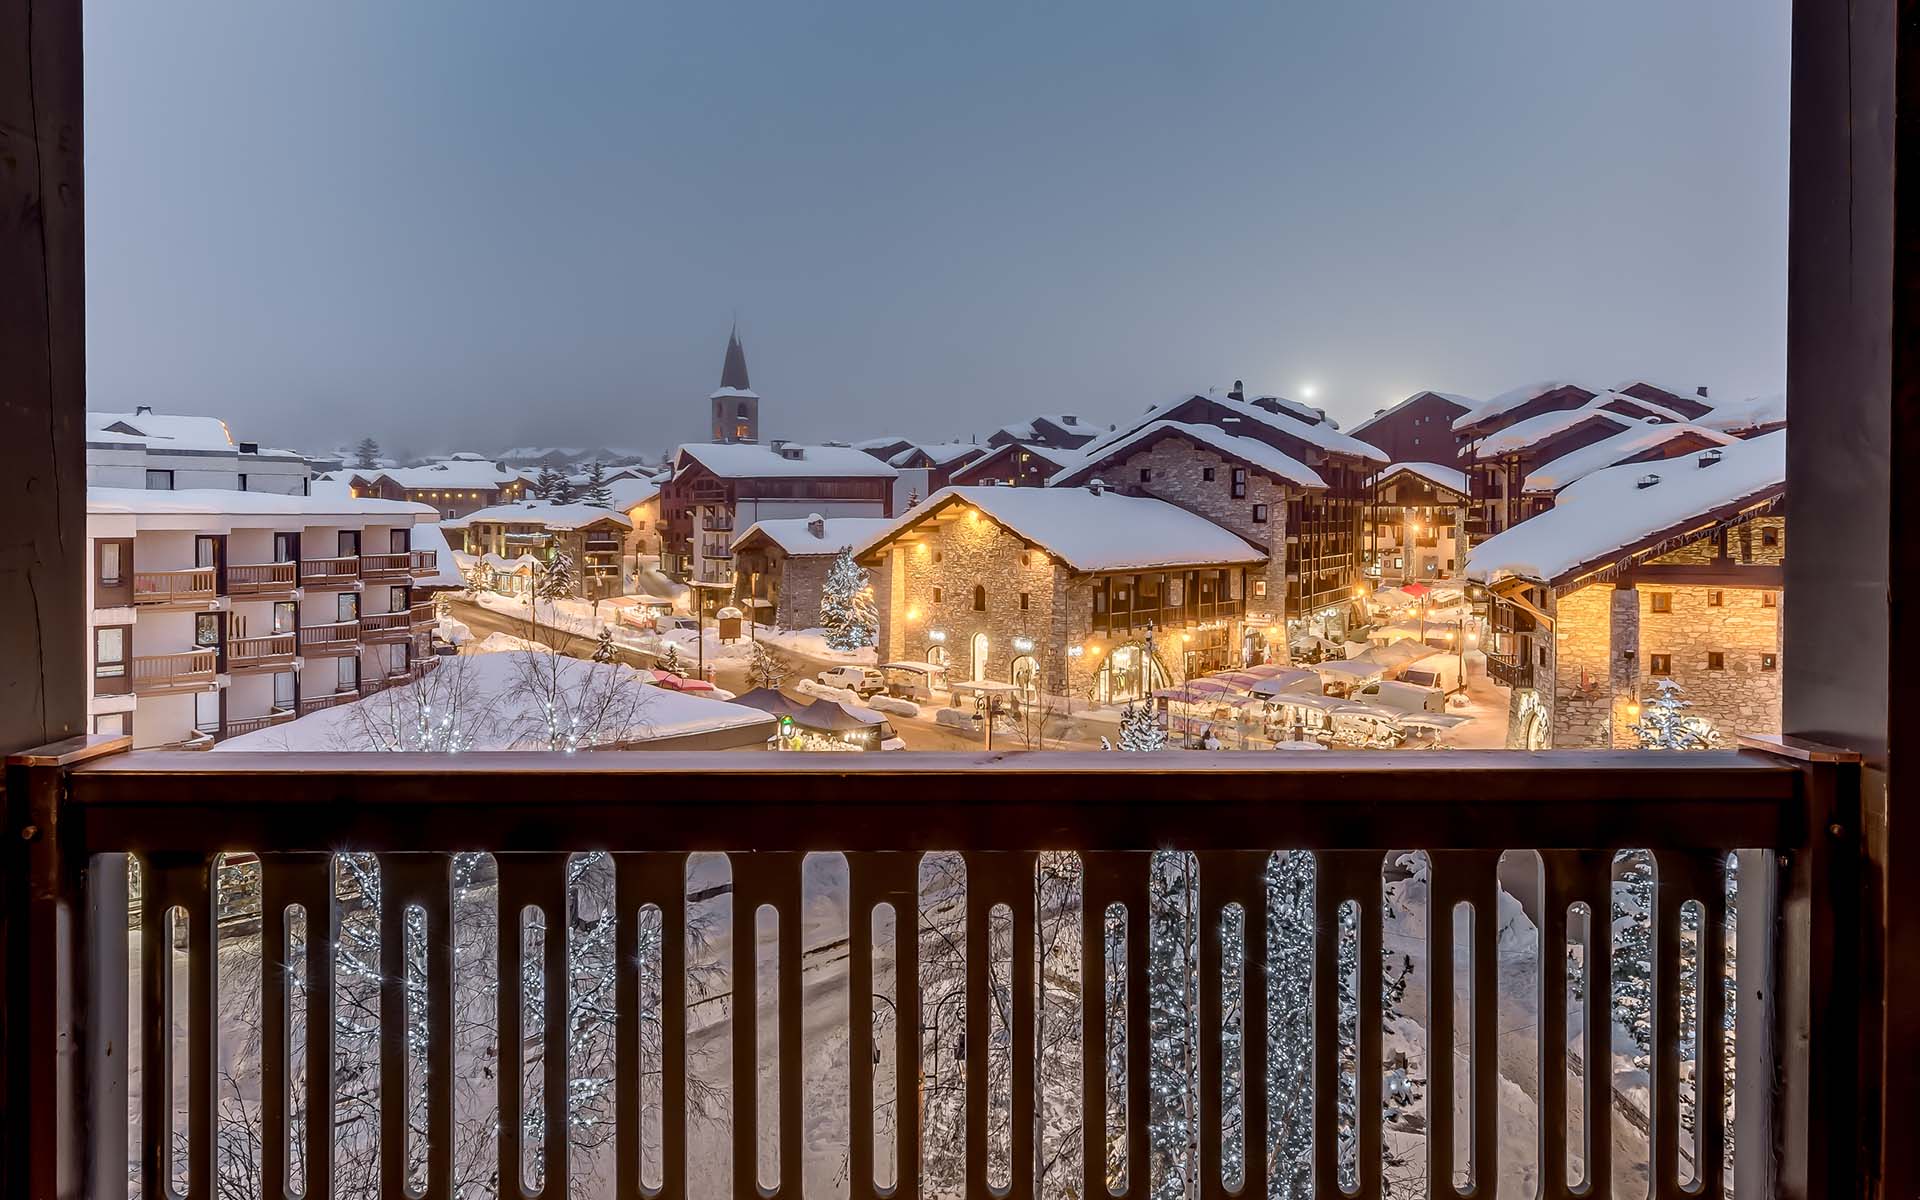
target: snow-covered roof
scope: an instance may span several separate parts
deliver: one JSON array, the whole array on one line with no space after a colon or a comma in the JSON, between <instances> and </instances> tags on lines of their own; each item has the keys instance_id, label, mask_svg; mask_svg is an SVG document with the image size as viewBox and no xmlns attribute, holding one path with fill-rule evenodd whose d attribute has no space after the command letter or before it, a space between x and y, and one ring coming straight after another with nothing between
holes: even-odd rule
<instances>
[{"instance_id":1,"label":"snow-covered roof","mask_svg":"<svg viewBox=\"0 0 1920 1200\"><path fill-rule=\"evenodd\" d=\"M1101 427L1084 422L1077 414L1040 414L1026 421L1001 426L997 432L1019 441L1035 440L1042 436L1037 426L1043 421L1068 432L1091 434L1102 432Z\"/></svg>"},{"instance_id":2,"label":"snow-covered roof","mask_svg":"<svg viewBox=\"0 0 1920 1200\"><path fill-rule=\"evenodd\" d=\"M1583 567L1623 556L1651 540L1674 536L1717 513L1768 500L1784 490L1786 469L1784 430L1745 441L1735 441L1715 450L1659 462L1626 464L1595 471L1560 492L1556 506L1474 546L1465 565L1470 579L1491 584L1512 577L1553 583ZM1719 461L1700 465L1716 453Z\"/></svg>"},{"instance_id":3,"label":"snow-covered roof","mask_svg":"<svg viewBox=\"0 0 1920 1200\"><path fill-rule=\"evenodd\" d=\"M608 482L613 507L623 512L658 496L660 489L659 481L650 478L632 478Z\"/></svg>"},{"instance_id":4,"label":"snow-covered roof","mask_svg":"<svg viewBox=\"0 0 1920 1200\"><path fill-rule=\"evenodd\" d=\"M1328 418L1325 410L1275 394L1261 394L1253 397L1250 402L1260 407L1279 410L1282 415L1288 415L1309 424L1327 424L1335 429L1339 428L1338 424Z\"/></svg>"},{"instance_id":5,"label":"snow-covered roof","mask_svg":"<svg viewBox=\"0 0 1920 1200\"><path fill-rule=\"evenodd\" d=\"M477 523L536 524L551 530L574 530L604 521L610 521L623 528L632 528L632 521L622 512L582 503L554 504L537 499L485 507L461 517L440 522L446 528L465 529Z\"/></svg>"},{"instance_id":6,"label":"snow-covered roof","mask_svg":"<svg viewBox=\"0 0 1920 1200\"><path fill-rule=\"evenodd\" d=\"M1713 412L1701 416L1697 423L1705 427L1730 432L1736 432L1784 424L1787 419L1786 393L1779 393L1717 404Z\"/></svg>"},{"instance_id":7,"label":"snow-covered roof","mask_svg":"<svg viewBox=\"0 0 1920 1200\"><path fill-rule=\"evenodd\" d=\"M759 400L759 394L751 389L730 387L720 387L709 394L710 399L740 398Z\"/></svg>"},{"instance_id":8,"label":"snow-covered roof","mask_svg":"<svg viewBox=\"0 0 1920 1200\"><path fill-rule=\"evenodd\" d=\"M150 411L120 412L88 411L85 417L90 441L140 443L156 449L192 450L233 452L237 447L224 421L214 417L159 413Z\"/></svg>"},{"instance_id":9,"label":"snow-covered roof","mask_svg":"<svg viewBox=\"0 0 1920 1200\"><path fill-rule=\"evenodd\" d=\"M1205 401L1217 407L1225 418L1253 422L1331 453L1344 454L1383 464L1390 460L1383 451L1338 430L1326 422L1314 423L1260 407L1255 403L1218 394L1207 396L1188 394L1150 407L1141 418L1082 448L1082 459L1088 461L1100 454L1105 445L1110 445L1153 422L1166 419L1169 413L1195 400Z\"/></svg>"},{"instance_id":10,"label":"snow-covered roof","mask_svg":"<svg viewBox=\"0 0 1920 1200\"><path fill-rule=\"evenodd\" d=\"M725 478L792 477L867 477L894 478L898 474L891 466L856 448L786 443L778 452L770 445L746 443L689 443L679 447L677 469L683 468L689 462L696 462L716 476Z\"/></svg>"},{"instance_id":11,"label":"snow-covered roof","mask_svg":"<svg viewBox=\"0 0 1920 1200\"><path fill-rule=\"evenodd\" d=\"M757 535L771 542L790 556L832 555L849 546L861 546L897 522L892 518L850 517L825 517L818 522L820 533L814 533L815 522L807 518L786 518L763 520L751 525L733 540L732 547L738 549Z\"/></svg>"},{"instance_id":12,"label":"snow-covered roof","mask_svg":"<svg viewBox=\"0 0 1920 1200\"><path fill-rule=\"evenodd\" d=\"M1392 414L1426 396L1433 396L1463 409L1462 413L1456 415L1456 420L1471 413L1478 408L1480 401L1464 395L1430 390L1424 390L1415 393L1396 403L1375 413L1348 431L1357 436Z\"/></svg>"},{"instance_id":13,"label":"snow-covered roof","mask_svg":"<svg viewBox=\"0 0 1920 1200\"><path fill-rule=\"evenodd\" d=\"M529 655L545 651L508 650L497 653L471 654L448 659L432 675L217 744L217 752L273 751L374 750L367 729L411 729L414 702L408 691L421 688L428 698L459 692L463 732L473 739L472 750L547 749L542 697L522 685ZM608 740L631 742L732 729L745 730L771 724L767 713L744 706L649 686L631 667L560 656L553 667L539 663L540 673L554 678L562 691L594 687L596 696L611 690L604 673L617 672L636 690L632 698L634 718Z\"/></svg>"},{"instance_id":14,"label":"snow-covered roof","mask_svg":"<svg viewBox=\"0 0 1920 1200\"><path fill-rule=\"evenodd\" d=\"M442 461L415 467L356 470L354 476L371 481L383 477L408 490L470 489L489 490L520 478L519 472L497 469L491 461L459 459Z\"/></svg>"},{"instance_id":15,"label":"snow-covered roof","mask_svg":"<svg viewBox=\"0 0 1920 1200\"><path fill-rule=\"evenodd\" d=\"M1523 490L1553 492L1564 488L1592 472L1612 466L1661 446L1681 436L1692 435L1721 445L1734 440L1730 435L1690 423L1645 421L1633 424L1617 433L1563 455L1537 468L1526 477Z\"/></svg>"},{"instance_id":16,"label":"snow-covered roof","mask_svg":"<svg viewBox=\"0 0 1920 1200\"><path fill-rule=\"evenodd\" d=\"M1027 453L1057 468L1080 460L1078 451L1016 442L1010 442L987 450L984 454L955 471L956 475L971 474L1017 452Z\"/></svg>"},{"instance_id":17,"label":"snow-covered roof","mask_svg":"<svg viewBox=\"0 0 1920 1200\"><path fill-rule=\"evenodd\" d=\"M1098 472L1100 464L1160 436L1177 434L1297 486L1312 489L1324 489L1327 485L1319 474L1302 462L1263 442L1228 432L1216 426L1162 420L1154 422L1123 436L1102 442L1097 452L1083 454L1048 480L1050 486L1058 486L1070 481L1087 482Z\"/></svg>"},{"instance_id":18,"label":"snow-covered roof","mask_svg":"<svg viewBox=\"0 0 1920 1200\"><path fill-rule=\"evenodd\" d=\"M946 443L914 443L889 458L889 464L897 468L906 467L916 455L923 454L936 466L943 466L982 451L982 446L969 442L950 442Z\"/></svg>"},{"instance_id":19,"label":"snow-covered roof","mask_svg":"<svg viewBox=\"0 0 1920 1200\"><path fill-rule=\"evenodd\" d=\"M1179 507L1157 499L1122 495L1110 490L1059 487L1033 488L979 486L944 488L854 549L861 555L951 506L970 505L1012 532L1047 551L1075 571L1090 572L1168 567L1262 563L1267 555L1237 535Z\"/></svg>"},{"instance_id":20,"label":"snow-covered roof","mask_svg":"<svg viewBox=\"0 0 1920 1200\"><path fill-rule=\"evenodd\" d=\"M1464 495L1468 493L1468 485L1465 472L1457 468L1426 462L1400 462L1381 469L1376 476L1377 481L1384 481L1398 473L1408 473L1419 477L1429 482Z\"/></svg>"},{"instance_id":21,"label":"snow-covered roof","mask_svg":"<svg viewBox=\"0 0 1920 1200\"><path fill-rule=\"evenodd\" d=\"M1577 408L1551 411L1521 420L1488 436L1479 442L1475 450L1476 456L1482 458L1518 452L1549 438L1556 436L1584 422L1598 418L1622 430L1635 423L1631 418L1599 408L1595 403Z\"/></svg>"},{"instance_id":22,"label":"snow-covered roof","mask_svg":"<svg viewBox=\"0 0 1920 1200\"><path fill-rule=\"evenodd\" d=\"M457 588L465 586L465 581L444 533L438 524L431 522L415 524L410 535L410 548L419 551L434 551L436 567L434 574L427 576L416 576L413 581L414 586L422 588Z\"/></svg>"},{"instance_id":23,"label":"snow-covered roof","mask_svg":"<svg viewBox=\"0 0 1920 1200\"><path fill-rule=\"evenodd\" d=\"M1500 393L1471 410L1455 418L1451 426L1455 430L1461 430L1502 415L1544 395L1563 388L1574 387L1594 395L1602 394L1607 390L1563 378L1526 384Z\"/></svg>"},{"instance_id":24,"label":"snow-covered roof","mask_svg":"<svg viewBox=\"0 0 1920 1200\"><path fill-rule=\"evenodd\" d=\"M434 515L430 507L412 502L332 496L309 496L221 489L150 490L92 486L87 491L88 514L247 516L298 516L323 525L328 517L339 516L362 522L371 516L411 520Z\"/></svg>"}]
</instances>

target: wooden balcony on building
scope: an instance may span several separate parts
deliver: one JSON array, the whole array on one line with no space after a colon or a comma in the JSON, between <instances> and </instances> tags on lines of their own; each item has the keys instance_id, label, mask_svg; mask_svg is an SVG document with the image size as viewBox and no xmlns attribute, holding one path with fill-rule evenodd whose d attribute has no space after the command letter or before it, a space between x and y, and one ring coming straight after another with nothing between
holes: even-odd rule
<instances>
[{"instance_id":1,"label":"wooden balcony on building","mask_svg":"<svg viewBox=\"0 0 1920 1200\"><path fill-rule=\"evenodd\" d=\"M362 697L360 691L356 688L313 697L302 697L298 703L298 714L303 717L317 711L356 701Z\"/></svg>"},{"instance_id":2,"label":"wooden balcony on building","mask_svg":"<svg viewBox=\"0 0 1920 1200\"><path fill-rule=\"evenodd\" d=\"M133 574L133 597L135 605L148 606L184 605L200 606L212 601L217 595L217 569L210 567L179 570L155 571L136 570Z\"/></svg>"},{"instance_id":3,"label":"wooden balcony on building","mask_svg":"<svg viewBox=\"0 0 1920 1200\"><path fill-rule=\"evenodd\" d=\"M357 653L360 645L360 622L349 621L305 626L299 630L299 644L302 655L343 655Z\"/></svg>"},{"instance_id":4,"label":"wooden balcony on building","mask_svg":"<svg viewBox=\"0 0 1920 1200\"><path fill-rule=\"evenodd\" d=\"M214 685L217 676L218 654L213 648L151 655L137 655L132 659L134 692L139 695L151 695L175 692L204 690Z\"/></svg>"},{"instance_id":5,"label":"wooden balcony on building","mask_svg":"<svg viewBox=\"0 0 1920 1200\"><path fill-rule=\"evenodd\" d=\"M340 1113L330 1101L346 1050L336 1038L301 1037L290 1014L303 1002L330 1012L345 976L274 969L232 978L208 934L285 946L295 905L311 929L332 930L371 899L382 930L410 928L409 909L424 909L419 1014L354 1043L353 1077L417 1085L424 1124L447 1138L472 1071L453 997L466 986L503 1043L541 1056L539 1095L501 1103L496 1160L518 1170L538 1129L566 1130L581 1078L599 1090L609 1194L683 1196L698 1188L698 1162L733 1161L752 1197L756 1146L780 1132L783 1196L800 1196L808 1116L825 1103L864 1118L828 1128L822 1149L864 1181L890 1160L890 1194L925 1195L937 1144L955 1178L1003 1178L1011 1196L1045 1195L1041 1138L1064 1139L1099 1170L1117 1146L1137 1181L1158 1145L1145 1120L1110 1126L1109 1097L1133 1115L1157 1110L1160 998L1183 1030L1180 1153L1209 1196L1268 1197L1271 1179L1319 1178L1335 1198L1342 1142L1357 1141L1352 1196L1385 1195L1382 1136L1409 1135L1386 1114L1388 1072L1344 1066L1380 1061L1383 1023L1418 1020L1427 1120L1400 1183L1427 1196L1458 1195L1455 1147L1468 1147L1480 1186L1544 1174L1559 1197L1571 1163L1603 1181L1624 1166L1655 1196L1829 1196L1849 1178L1858 975L1857 763L1776 752L1506 754L1502 752L1246 754L1052 755L118 753L73 765L53 756L13 767L22 793L58 797L60 826L33 894L60 1003L29 1009L28 1069L87 1081L47 1097L75 1147L110 1146L75 1195L126 1195L127 1162L157 1196L173 1145L278 1182L297 1161L302 1195L337 1195L345 1177L408 1180L406 1122L346 1163L299 1147L331 1144ZM196 1073L239 1000L259 1016L262 1111L251 1161L228 1150L216 1086L178 1087L187 1040L143 1037L135 1064L118 1050L126 1027L190 1029ZM1620 943L1573 913L1615 911L1615 850L1648 846L1645 994L1617 998L1609 985ZM576 1022L528 1023L523 981L566 996L581 953L611 945L585 1060ZM1544 1067L1510 1083L1508 941L1524 925L1540 949L1528 960L1528 1038ZM1417 943L1451 986L1426 987L1415 1018L1391 1012L1384 935ZM689 971L721 969L765 989L716 1027L676 996ZM761 1098L711 1122L689 1103L695 1038L727 1058L732 1095ZM224 854L241 848L254 885L244 935L216 927ZM1636 1019L1648 1030L1639 1100L1622 1093L1610 1065L1618 1031ZM803 864L819 851L844 856L843 910L809 898ZM564 913L587 896L609 928L548 918L538 950L523 935L528 906ZM413 1014L397 951L361 994ZM461 1168L445 1150L424 1156L422 1194L456 1195ZM462 910L498 952L483 968L464 966L454 944ZM125 870L83 870L98 855L138 855L143 889L131 932ZM725 901L688 882L693 852L724 854ZM376 898L349 884L331 847L351 847L382 882ZM824 1038L852 1044L851 1068L815 1076L806 1064ZM558 1195L588 1157L565 1146L539 1160ZM1151 949L1173 904L1192 947L1171 960ZM994 953L999 913L1016 948L1052 927L1044 954ZM734 914L775 913L772 945L740 933ZM1005 1142L961 1133L990 1128L996 1088L1010 1114ZM1424 877L1383 912L1383 871ZM164 934L176 908L197 915L196 937L172 944ZM960 865L929 884L923 854L956 851ZM1087 1036L1039 1043L1040 1023L1068 1022ZM129 1122L129 1091L171 1119ZM892 1081L967 1097L942 1109ZM570 853L606 856L588 876L569 873ZM1526 1139L1502 1136L1517 1104L1529 1119ZM1615 1148L1630 1105L1638 1150ZM112 1013L104 1030L58 1013ZM1190 853L1192 866L1162 867L1155 855Z\"/></svg>"},{"instance_id":6,"label":"wooden balcony on building","mask_svg":"<svg viewBox=\"0 0 1920 1200\"><path fill-rule=\"evenodd\" d=\"M410 574L416 578L435 574L438 570L437 551L429 549L423 550L417 549L409 551L410 561Z\"/></svg>"},{"instance_id":7,"label":"wooden balcony on building","mask_svg":"<svg viewBox=\"0 0 1920 1200\"><path fill-rule=\"evenodd\" d=\"M278 634L233 638L228 643L228 670L234 673L283 670L291 667L297 651L298 637L293 631Z\"/></svg>"},{"instance_id":8,"label":"wooden balcony on building","mask_svg":"<svg viewBox=\"0 0 1920 1200\"><path fill-rule=\"evenodd\" d=\"M218 736L218 740L225 740L282 724L295 719L296 713L290 709L276 709L264 715L234 719L230 718L226 723Z\"/></svg>"},{"instance_id":9,"label":"wooden balcony on building","mask_svg":"<svg viewBox=\"0 0 1920 1200\"><path fill-rule=\"evenodd\" d=\"M411 577L412 569L411 551L363 554L360 559L360 578L370 581L402 581Z\"/></svg>"},{"instance_id":10,"label":"wooden balcony on building","mask_svg":"<svg viewBox=\"0 0 1920 1200\"><path fill-rule=\"evenodd\" d=\"M1532 688L1534 684L1534 667L1531 659L1523 656L1507 657L1488 651L1485 655L1488 676L1508 688Z\"/></svg>"},{"instance_id":11,"label":"wooden balcony on building","mask_svg":"<svg viewBox=\"0 0 1920 1200\"><path fill-rule=\"evenodd\" d=\"M413 604L408 610L409 624L415 634L431 629L436 623L437 619L432 601L424 601Z\"/></svg>"},{"instance_id":12,"label":"wooden balcony on building","mask_svg":"<svg viewBox=\"0 0 1920 1200\"><path fill-rule=\"evenodd\" d=\"M396 612L368 614L363 615L358 623L362 640L373 642L404 641L412 636L411 614L408 610Z\"/></svg>"},{"instance_id":13,"label":"wooden balcony on building","mask_svg":"<svg viewBox=\"0 0 1920 1200\"><path fill-rule=\"evenodd\" d=\"M298 565L292 561L258 564L231 564L227 569L227 591L230 596L281 599L290 598L298 583Z\"/></svg>"},{"instance_id":14,"label":"wooden balcony on building","mask_svg":"<svg viewBox=\"0 0 1920 1200\"><path fill-rule=\"evenodd\" d=\"M301 586L308 588L343 587L353 586L360 578L360 559L356 556L345 556L328 558L304 559L300 562L299 579Z\"/></svg>"}]
</instances>

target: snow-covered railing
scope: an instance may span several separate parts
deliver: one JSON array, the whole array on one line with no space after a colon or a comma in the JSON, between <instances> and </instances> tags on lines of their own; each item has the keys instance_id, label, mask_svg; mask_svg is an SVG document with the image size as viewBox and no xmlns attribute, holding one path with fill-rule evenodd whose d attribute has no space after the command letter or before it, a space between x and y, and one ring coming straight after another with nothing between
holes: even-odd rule
<instances>
[{"instance_id":1,"label":"snow-covered railing","mask_svg":"<svg viewBox=\"0 0 1920 1200\"><path fill-rule=\"evenodd\" d=\"M1657 1196L1838 1195L1851 1119L1857 766L1802 749L1695 753L1046 754L964 755L119 753L126 739L93 738L10 760L6 792L19 818L36 961L27 1067L47 1101L22 1142L85 1195L277 1195L802 1196L840 1181L854 1196L1335 1197L1606 1194L1609 1185Z\"/></svg>"}]
</instances>

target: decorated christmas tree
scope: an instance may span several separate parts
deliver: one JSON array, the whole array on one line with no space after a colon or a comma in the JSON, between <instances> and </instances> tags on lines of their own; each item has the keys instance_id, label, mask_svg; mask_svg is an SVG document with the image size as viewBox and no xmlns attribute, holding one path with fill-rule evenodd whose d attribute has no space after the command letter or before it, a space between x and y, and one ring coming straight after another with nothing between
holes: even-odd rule
<instances>
[{"instance_id":1,"label":"decorated christmas tree","mask_svg":"<svg viewBox=\"0 0 1920 1200\"><path fill-rule=\"evenodd\" d=\"M615 663L618 658L617 646L613 639L610 626L603 625L599 631L591 660L600 663Z\"/></svg>"},{"instance_id":2,"label":"decorated christmas tree","mask_svg":"<svg viewBox=\"0 0 1920 1200\"><path fill-rule=\"evenodd\" d=\"M1137 704L1131 702L1124 708L1119 729L1119 748L1123 751L1149 752L1163 749L1167 741L1166 732L1160 727L1150 703L1143 701Z\"/></svg>"},{"instance_id":3,"label":"decorated christmas tree","mask_svg":"<svg viewBox=\"0 0 1920 1200\"><path fill-rule=\"evenodd\" d=\"M1712 748L1719 742L1719 733L1702 717L1685 715L1692 703L1681 697L1682 688L1670 678L1656 678L1654 695L1645 701L1640 718L1630 729L1639 740L1640 748L1655 750L1699 750Z\"/></svg>"},{"instance_id":4,"label":"decorated christmas tree","mask_svg":"<svg viewBox=\"0 0 1920 1200\"><path fill-rule=\"evenodd\" d=\"M823 588L821 607L821 618L829 647L843 651L857 649L875 644L877 618L868 572L855 562L851 548L844 548L833 563Z\"/></svg>"},{"instance_id":5,"label":"decorated christmas tree","mask_svg":"<svg viewBox=\"0 0 1920 1200\"><path fill-rule=\"evenodd\" d=\"M789 673L789 667L784 659L761 641L753 641L751 648L751 656L748 668L748 681L752 688L778 689Z\"/></svg>"},{"instance_id":6,"label":"decorated christmas tree","mask_svg":"<svg viewBox=\"0 0 1920 1200\"><path fill-rule=\"evenodd\" d=\"M688 674L688 668L679 652L677 644L668 641L663 651L658 655L656 666L658 670L678 675Z\"/></svg>"}]
</instances>

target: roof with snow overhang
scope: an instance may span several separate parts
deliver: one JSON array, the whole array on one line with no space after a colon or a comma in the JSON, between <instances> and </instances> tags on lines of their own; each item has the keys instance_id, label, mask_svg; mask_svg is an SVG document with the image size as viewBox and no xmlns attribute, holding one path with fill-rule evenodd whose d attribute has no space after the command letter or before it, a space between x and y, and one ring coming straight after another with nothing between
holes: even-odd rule
<instances>
[{"instance_id":1,"label":"roof with snow overhang","mask_svg":"<svg viewBox=\"0 0 1920 1200\"><path fill-rule=\"evenodd\" d=\"M1603 439L1560 456L1537 468L1526 477L1523 490L1529 492L1556 492L1595 471L1616 465L1665 445L1680 437L1691 435L1716 444L1724 444L1736 440L1730 435L1694 424L1671 422L1639 422Z\"/></svg>"},{"instance_id":2,"label":"roof with snow overhang","mask_svg":"<svg viewBox=\"0 0 1920 1200\"><path fill-rule=\"evenodd\" d=\"M1468 578L1491 585L1513 577L1557 586L1670 539L1705 530L1754 506L1767 506L1784 494L1786 483L1785 433L1777 432L1661 462L1626 464L1594 472L1561 491L1555 507L1526 520L1472 548L1466 566Z\"/></svg>"},{"instance_id":3,"label":"roof with snow overhang","mask_svg":"<svg viewBox=\"0 0 1920 1200\"><path fill-rule=\"evenodd\" d=\"M1123 456L1131 450L1170 436L1182 437L1289 484L1307 489L1324 489L1327 485L1319 474L1302 462L1259 440L1228 432L1216 426L1170 421L1156 421L1118 438L1102 442L1097 452L1083 454L1048 480L1049 487L1090 481L1104 463Z\"/></svg>"},{"instance_id":4,"label":"roof with snow overhang","mask_svg":"<svg viewBox=\"0 0 1920 1200\"><path fill-rule=\"evenodd\" d=\"M764 541L776 546L790 557L816 556L837 554L844 548L862 545L896 523L894 518L850 517L824 517L817 521L807 518L785 518L762 520L748 527L733 540L731 547L736 552L758 541Z\"/></svg>"},{"instance_id":5,"label":"roof with snow overhang","mask_svg":"<svg viewBox=\"0 0 1920 1200\"><path fill-rule=\"evenodd\" d=\"M802 477L834 477L896 478L898 473L891 466L854 447L783 443L781 447L751 443L691 443L680 446L676 459L676 472L695 462L717 477L726 478Z\"/></svg>"},{"instance_id":6,"label":"roof with snow overhang","mask_svg":"<svg viewBox=\"0 0 1920 1200\"><path fill-rule=\"evenodd\" d=\"M632 528L632 521L622 512L583 503L554 504L536 499L482 508L462 517L445 520L439 523L446 529L463 529L481 523L538 525L550 530L576 530L607 520L623 528Z\"/></svg>"},{"instance_id":7,"label":"roof with snow overhang","mask_svg":"<svg viewBox=\"0 0 1920 1200\"><path fill-rule=\"evenodd\" d=\"M855 549L856 556L867 556L927 521L956 519L973 509L1019 537L1059 559L1072 570L1083 573L1137 569L1258 564L1267 561L1267 554L1237 535L1179 507L1158 499L1123 495L1110 490L1060 487L1034 488L984 486L944 488Z\"/></svg>"}]
</instances>

